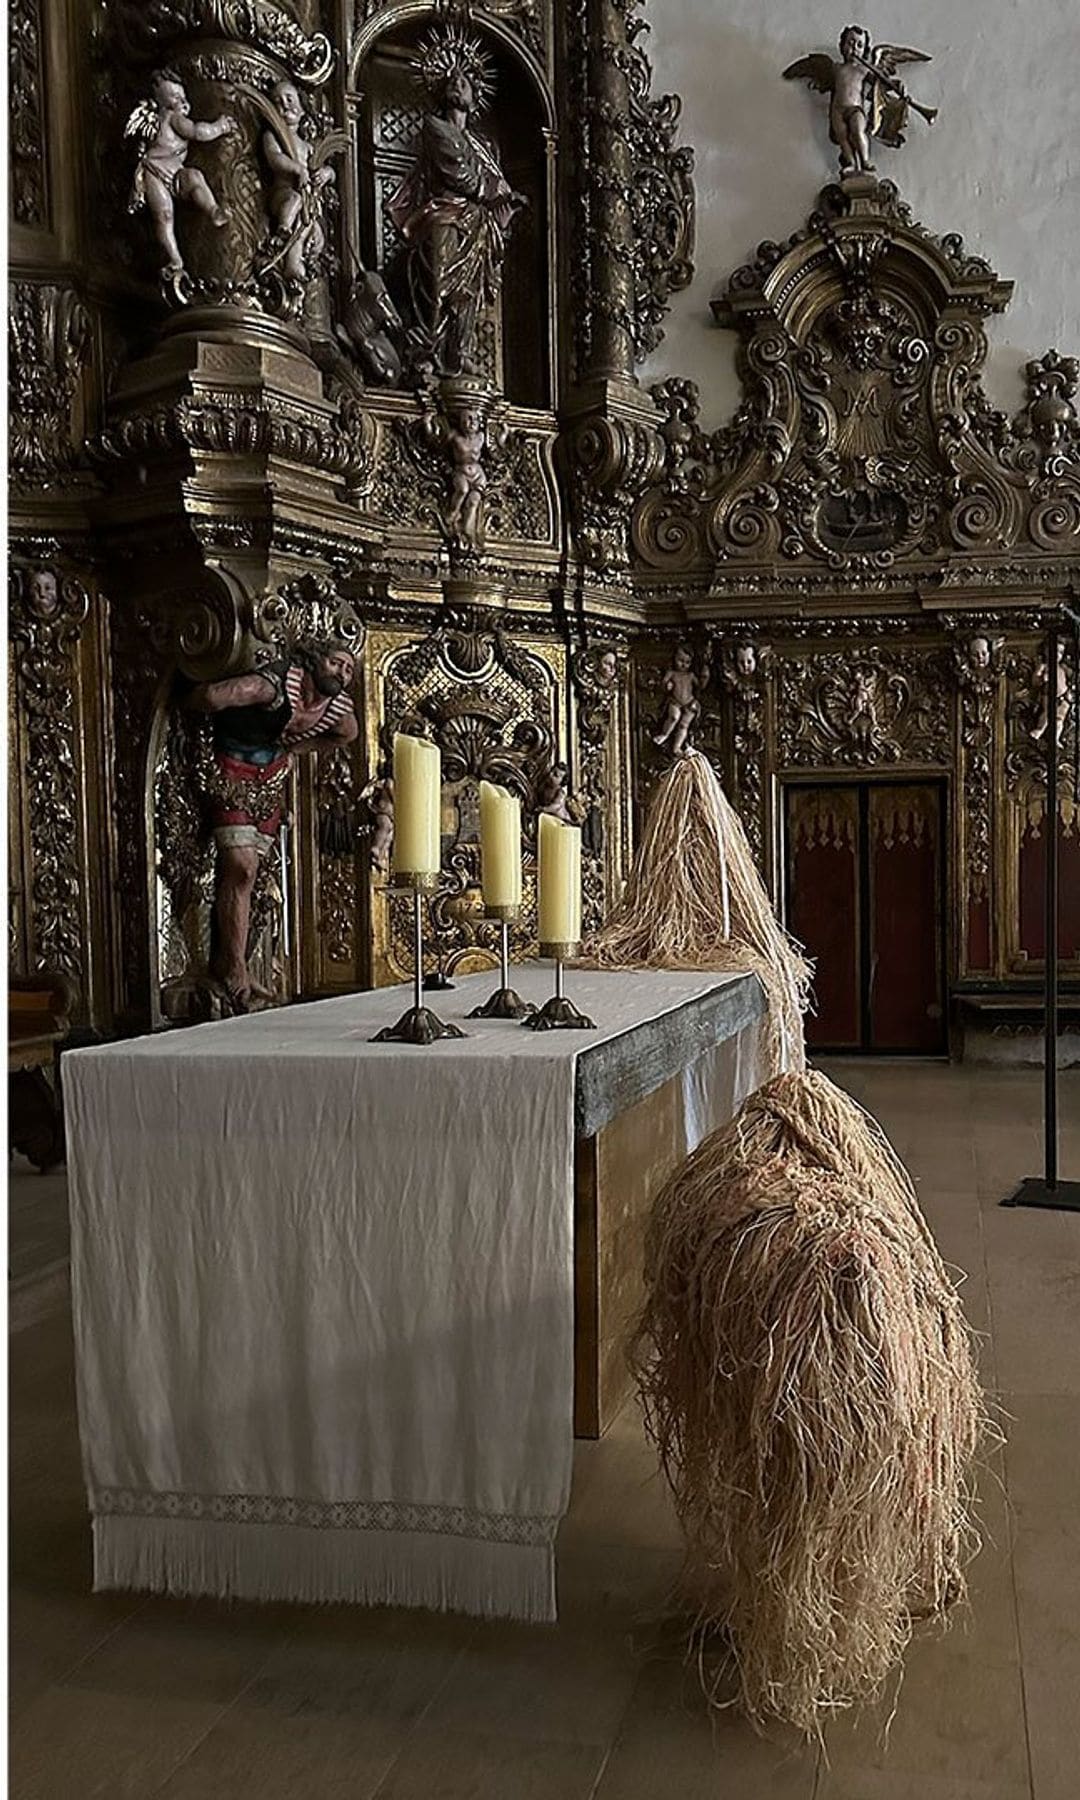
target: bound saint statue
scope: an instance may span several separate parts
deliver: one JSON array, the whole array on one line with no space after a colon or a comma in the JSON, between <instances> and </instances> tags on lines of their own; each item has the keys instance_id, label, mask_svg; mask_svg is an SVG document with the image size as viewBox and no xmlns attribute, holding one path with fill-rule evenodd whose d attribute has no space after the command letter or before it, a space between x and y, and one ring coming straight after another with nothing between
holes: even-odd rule
<instances>
[{"instance_id":1,"label":"bound saint statue","mask_svg":"<svg viewBox=\"0 0 1080 1800\"><path fill-rule=\"evenodd\" d=\"M428 362L438 374L475 373L475 344L480 314L498 298L508 230L526 198L512 190L503 173L494 146L472 126L475 114L486 106L494 87L491 66L478 41L458 28L449 28L432 35L419 49L416 68L433 104L422 125L417 162L390 199L389 213L408 244L407 276L419 362Z\"/></svg>"}]
</instances>

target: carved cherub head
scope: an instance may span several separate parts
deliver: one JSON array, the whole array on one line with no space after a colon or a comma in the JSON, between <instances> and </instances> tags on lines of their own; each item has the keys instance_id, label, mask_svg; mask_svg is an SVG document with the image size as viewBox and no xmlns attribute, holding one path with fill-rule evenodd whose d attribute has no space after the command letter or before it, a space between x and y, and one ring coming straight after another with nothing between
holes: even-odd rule
<instances>
[{"instance_id":1,"label":"carved cherub head","mask_svg":"<svg viewBox=\"0 0 1080 1800\"><path fill-rule=\"evenodd\" d=\"M190 116L190 104L182 80L176 71L167 67L155 71L151 77L151 90L155 100L164 111L175 112L185 116Z\"/></svg>"},{"instance_id":2,"label":"carved cherub head","mask_svg":"<svg viewBox=\"0 0 1080 1800\"><path fill-rule=\"evenodd\" d=\"M298 88L290 81L284 80L277 83L272 91L274 99L282 116L287 124L294 129L301 124L305 116L303 103Z\"/></svg>"},{"instance_id":3,"label":"carved cherub head","mask_svg":"<svg viewBox=\"0 0 1080 1800\"><path fill-rule=\"evenodd\" d=\"M845 61L864 60L868 59L871 46L870 34L864 27L857 25L849 25L842 32L839 39L840 52Z\"/></svg>"},{"instance_id":4,"label":"carved cherub head","mask_svg":"<svg viewBox=\"0 0 1080 1800\"><path fill-rule=\"evenodd\" d=\"M735 655L735 663L736 673L741 677L749 677L755 674L757 670L757 651L755 645L750 642L742 642L736 646Z\"/></svg>"},{"instance_id":5,"label":"carved cherub head","mask_svg":"<svg viewBox=\"0 0 1080 1800\"><path fill-rule=\"evenodd\" d=\"M40 567L28 571L27 582L28 596L32 607L42 618L49 618L57 612L60 605L57 578L53 571L45 567Z\"/></svg>"},{"instance_id":6,"label":"carved cherub head","mask_svg":"<svg viewBox=\"0 0 1080 1800\"><path fill-rule=\"evenodd\" d=\"M693 665L693 655L691 649L686 644L678 644L675 649L673 655L673 668L678 671L689 671Z\"/></svg>"},{"instance_id":7,"label":"carved cherub head","mask_svg":"<svg viewBox=\"0 0 1080 1800\"><path fill-rule=\"evenodd\" d=\"M969 642L969 658L972 668L978 670L984 670L990 667L992 651L989 639L982 635L974 635Z\"/></svg>"},{"instance_id":8,"label":"carved cherub head","mask_svg":"<svg viewBox=\"0 0 1080 1800\"><path fill-rule=\"evenodd\" d=\"M606 649L599 656L596 663L596 679L601 685L610 686L614 684L618 677L618 661L615 651L611 649Z\"/></svg>"}]
</instances>

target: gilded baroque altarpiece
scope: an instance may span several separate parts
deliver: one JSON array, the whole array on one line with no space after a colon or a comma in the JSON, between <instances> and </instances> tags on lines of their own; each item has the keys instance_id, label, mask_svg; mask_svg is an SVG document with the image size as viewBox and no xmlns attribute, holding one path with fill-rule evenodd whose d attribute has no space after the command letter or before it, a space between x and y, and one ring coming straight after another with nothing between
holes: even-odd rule
<instances>
[{"instance_id":1,"label":"gilded baroque altarpiece","mask_svg":"<svg viewBox=\"0 0 1080 1800\"><path fill-rule=\"evenodd\" d=\"M1026 364L1026 401L1014 418L995 410L980 383L989 326L1012 288L957 237L917 223L893 183L862 171L825 186L806 224L783 243L762 243L713 300L716 327L736 334L744 400L731 421L711 423L691 381L642 382L671 298L694 274L693 153L679 141L679 99L653 95L642 0L97 0L89 7L12 4L11 281L10 936L14 970L59 969L77 984L82 1022L103 1032L203 1015L214 853L205 822L206 723L184 703L195 684L274 665L311 637L346 642L357 658L358 739L293 764L281 833L258 871L251 954L271 997L339 992L406 973L409 932L374 858L394 731L417 731L440 744L444 771L442 883L430 906L434 958L446 974L494 960L478 892L477 783L496 779L521 795L528 843L544 806L583 825L587 921L598 923L625 874L642 805L677 742L694 743L719 765L775 891L782 889L785 788L836 779L941 780L946 791L949 986L1023 983L1036 967L1021 924L1022 857L1040 830L1046 731L1059 733L1068 789L1077 707L1041 658L1043 609L1072 591L1080 565L1078 364L1052 350ZM528 902L515 947L535 944Z\"/></svg>"}]
</instances>

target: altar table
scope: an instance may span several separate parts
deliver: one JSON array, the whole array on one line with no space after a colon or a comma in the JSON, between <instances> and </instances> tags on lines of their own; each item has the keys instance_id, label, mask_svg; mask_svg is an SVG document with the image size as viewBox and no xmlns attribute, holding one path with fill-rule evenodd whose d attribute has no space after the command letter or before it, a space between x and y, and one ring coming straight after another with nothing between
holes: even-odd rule
<instances>
[{"instance_id":1,"label":"altar table","mask_svg":"<svg viewBox=\"0 0 1080 1800\"><path fill-rule=\"evenodd\" d=\"M623 1338L639 1294L643 1217L656 1182L758 1084L761 989L752 976L568 971L568 992L598 1029L537 1034L513 1023L467 1019L496 983L491 975L470 976L431 1002L469 1035L424 1049L369 1041L410 1003L407 988L385 989L71 1053L62 1065L69 1132L73 1302L80 1429L93 1530L95 1587L271 1599L412 1605L539 1620L555 1618L554 1537L569 1500L573 1427L596 1434L626 1389ZM548 966L515 966L516 988L538 1004L552 991Z\"/></svg>"}]
</instances>

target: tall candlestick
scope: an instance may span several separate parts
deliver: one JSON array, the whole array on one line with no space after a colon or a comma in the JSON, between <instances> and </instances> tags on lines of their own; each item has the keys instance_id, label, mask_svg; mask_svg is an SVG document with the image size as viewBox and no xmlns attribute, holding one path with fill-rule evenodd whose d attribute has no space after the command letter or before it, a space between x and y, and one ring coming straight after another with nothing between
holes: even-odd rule
<instances>
[{"instance_id":1,"label":"tall candlestick","mask_svg":"<svg viewBox=\"0 0 1080 1800\"><path fill-rule=\"evenodd\" d=\"M538 823L539 877L539 937L541 954L555 959L555 993L543 1007L522 1022L531 1029L541 1031L556 1029L596 1029L593 1023L564 994L563 961L575 954L581 937L582 902L581 887L581 833L578 828L565 825L548 814L541 814Z\"/></svg>"},{"instance_id":2,"label":"tall candlestick","mask_svg":"<svg viewBox=\"0 0 1080 1800\"><path fill-rule=\"evenodd\" d=\"M395 874L400 876L435 875L440 867L441 758L438 746L416 737L396 732L393 753L394 783L394 837L393 860Z\"/></svg>"},{"instance_id":3,"label":"tall candlestick","mask_svg":"<svg viewBox=\"0 0 1080 1800\"><path fill-rule=\"evenodd\" d=\"M550 815L542 813L539 818L539 938L541 945L577 945L581 936L581 833L579 828L562 823Z\"/></svg>"},{"instance_id":4,"label":"tall candlestick","mask_svg":"<svg viewBox=\"0 0 1080 1800\"><path fill-rule=\"evenodd\" d=\"M519 798L491 782L480 781L480 815L482 886L485 909L518 909L522 900L521 814Z\"/></svg>"}]
</instances>

